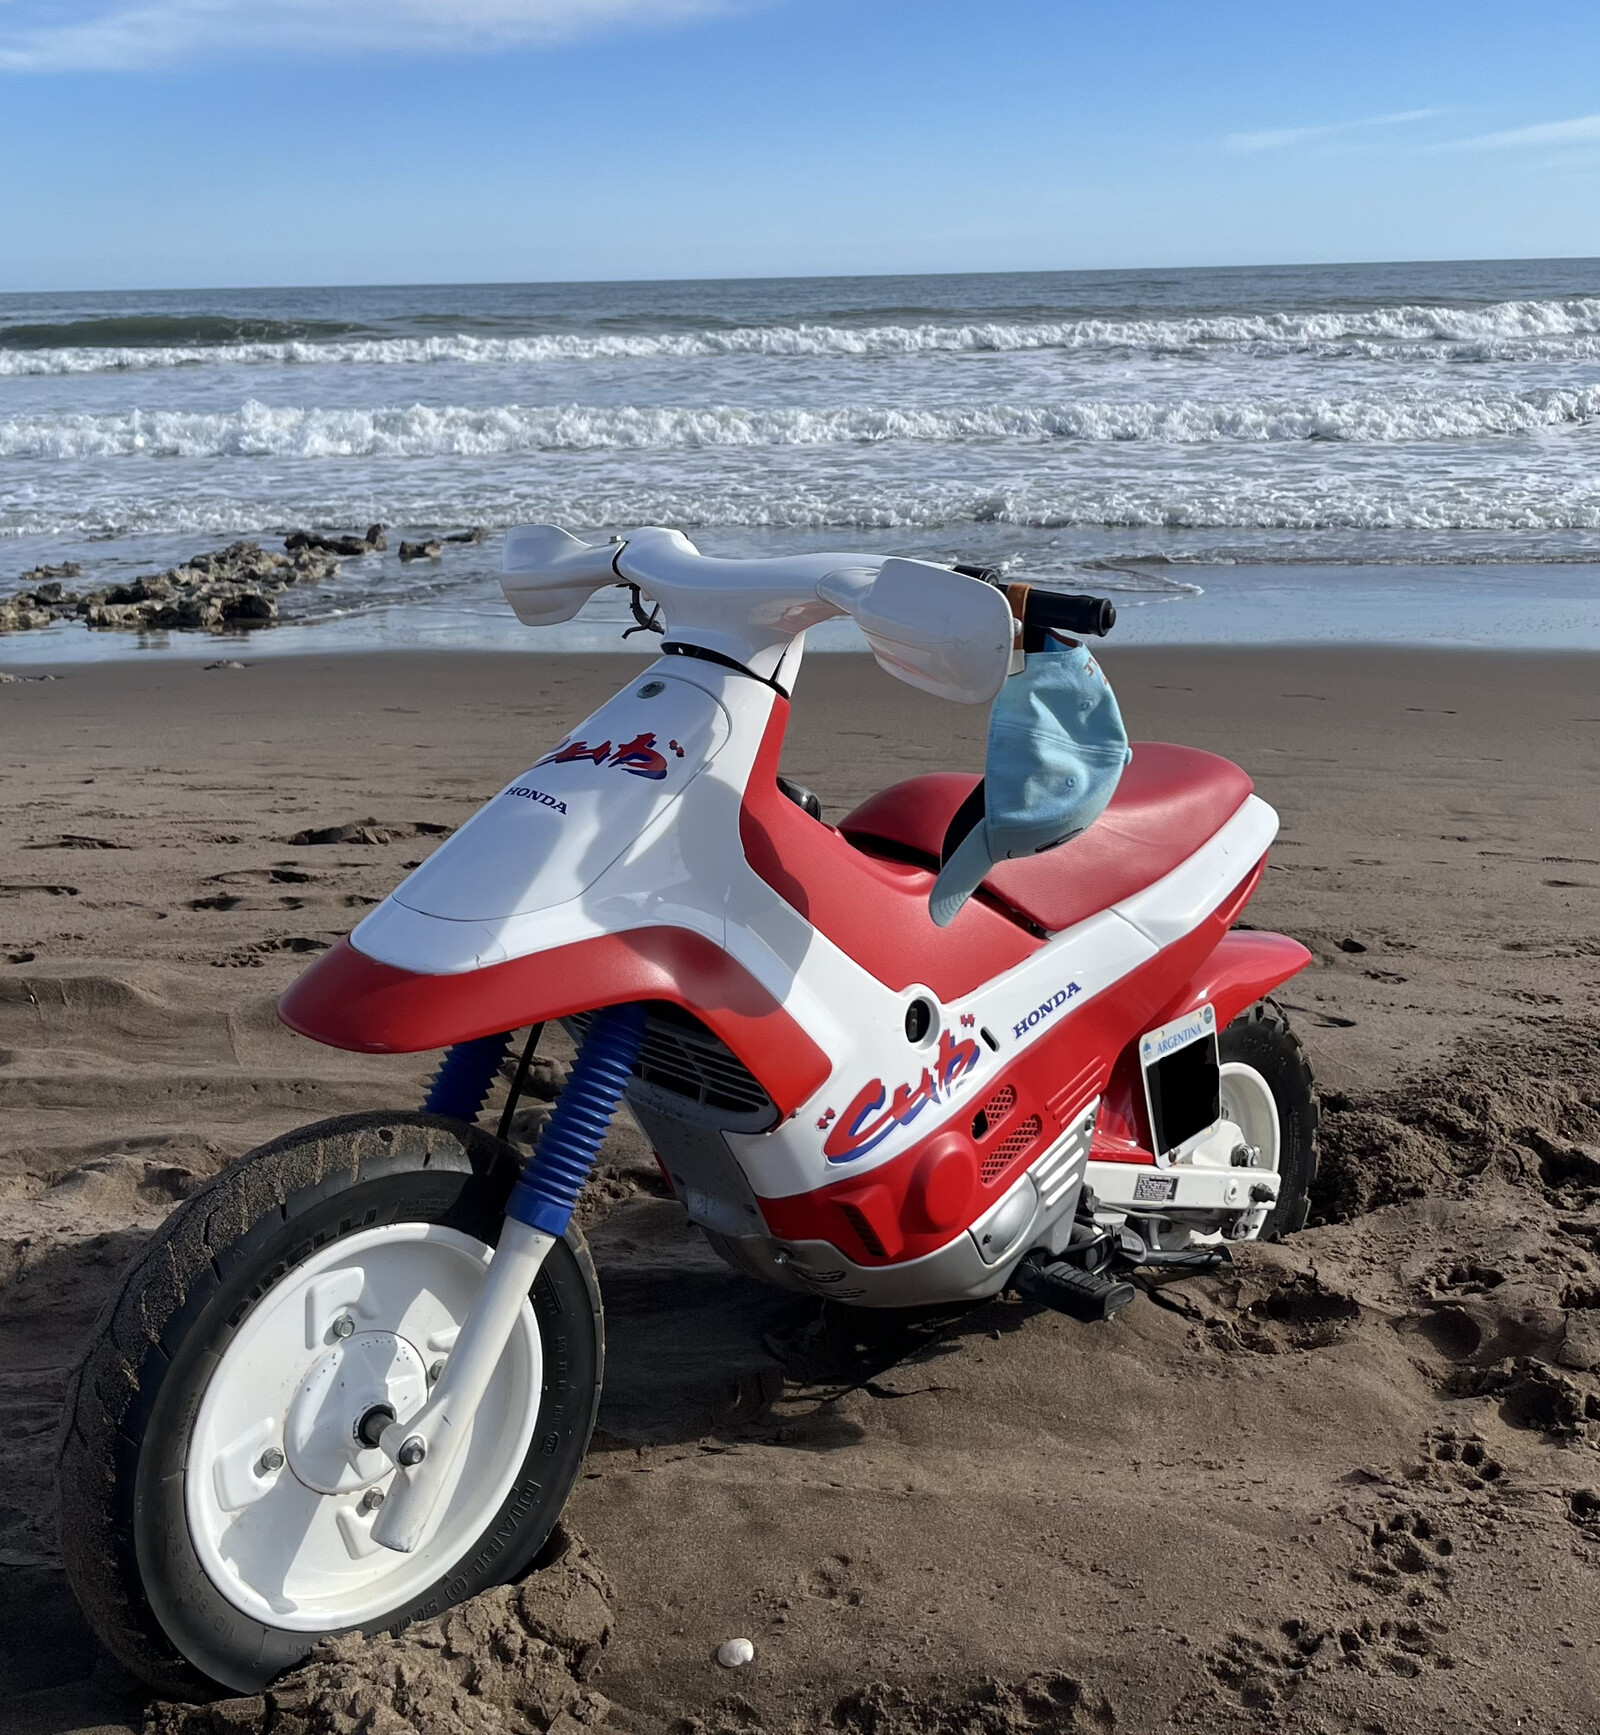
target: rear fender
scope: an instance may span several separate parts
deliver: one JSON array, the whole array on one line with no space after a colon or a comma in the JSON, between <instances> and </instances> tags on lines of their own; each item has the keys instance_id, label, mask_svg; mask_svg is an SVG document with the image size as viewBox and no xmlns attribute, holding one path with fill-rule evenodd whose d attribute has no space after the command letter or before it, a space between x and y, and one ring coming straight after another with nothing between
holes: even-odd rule
<instances>
[{"instance_id":1,"label":"rear fender","mask_svg":"<svg viewBox=\"0 0 1600 1735\"><path fill-rule=\"evenodd\" d=\"M1145 1028L1155 1028L1209 1003L1214 1007L1219 1032L1239 1014L1298 973L1312 959L1309 950L1292 938L1268 931L1230 930L1221 939L1194 974ZM1119 1055L1104 1093L1092 1154L1096 1160L1154 1163L1138 1059L1139 1032L1135 1033Z\"/></svg>"}]
</instances>

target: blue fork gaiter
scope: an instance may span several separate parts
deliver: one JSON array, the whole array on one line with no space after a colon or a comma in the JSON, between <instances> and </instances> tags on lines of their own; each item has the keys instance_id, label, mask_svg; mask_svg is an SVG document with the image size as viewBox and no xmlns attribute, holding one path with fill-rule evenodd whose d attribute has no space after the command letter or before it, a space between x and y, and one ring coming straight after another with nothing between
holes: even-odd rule
<instances>
[{"instance_id":1,"label":"blue fork gaiter","mask_svg":"<svg viewBox=\"0 0 1600 1735\"><path fill-rule=\"evenodd\" d=\"M475 1121L488 1095L498 1068L511 1039L511 1031L489 1035L452 1046L447 1052L431 1083L423 1106L425 1112L441 1114L471 1123Z\"/></svg>"},{"instance_id":2,"label":"blue fork gaiter","mask_svg":"<svg viewBox=\"0 0 1600 1735\"><path fill-rule=\"evenodd\" d=\"M644 1034L645 1008L633 1002L600 1010L590 1024L571 1072L533 1154L525 1166L508 1202L507 1215L526 1225L560 1238L566 1231L580 1191L588 1177L639 1052Z\"/></svg>"}]
</instances>

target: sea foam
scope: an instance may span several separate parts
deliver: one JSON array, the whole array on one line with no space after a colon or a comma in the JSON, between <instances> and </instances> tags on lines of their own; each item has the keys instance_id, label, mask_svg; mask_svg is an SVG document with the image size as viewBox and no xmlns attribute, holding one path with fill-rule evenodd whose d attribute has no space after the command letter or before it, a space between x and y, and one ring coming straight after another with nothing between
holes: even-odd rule
<instances>
[{"instance_id":1,"label":"sea foam","mask_svg":"<svg viewBox=\"0 0 1600 1735\"><path fill-rule=\"evenodd\" d=\"M1592 359L1600 355L1600 296L1558 300L1513 300L1473 307L1405 304L1368 310L1199 316L1172 319L921 322L861 325L804 322L667 332L565 333L495 338L456 333L427 337L355 337L163 344L70 342L67 335L93 336L83 325L62 326L63 343L49 345L47 326L0 328L0 375L44 375L207 366L312 366L533 365L562 362L749 357L894 357L926 353L995 353L1052 350L1177 354L1233 349L1262 353L1461 360Z\"/></svg>"},{"instance_id":2,"label":"sea foam","mask_svg":"<svg viewBox=\"0 0 1600 1735\"><path fill-rule=\"evenodd\" d=\"M1151 442L1175 445L1323 441L1374 445L1502 437L1600 420L1600 387L1352 399L1130 402L1082 400L1040 404L988 404L959 409L612 406L398 406L355 409L276 407L249 400L235 412L141 411L0 418L0 458L79 460L133 457L343 459L362 457L481 457L543 452L788 447L905 442L939 445L1006 442Z\"/></svg>"}]
</instances>

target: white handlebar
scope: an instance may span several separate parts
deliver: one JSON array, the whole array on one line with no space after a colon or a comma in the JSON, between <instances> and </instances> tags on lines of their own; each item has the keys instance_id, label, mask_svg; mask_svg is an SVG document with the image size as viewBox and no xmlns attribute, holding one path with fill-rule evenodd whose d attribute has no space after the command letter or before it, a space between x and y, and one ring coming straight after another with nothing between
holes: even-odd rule
<instances>
[{"instance_id":1,"label":"white handlebar","mask_svg":"<svg viewBox=\"0 0 1600 1735\"><path fill-rule=\"evenodd\" d=\"M663 607L671 638L728 655L758 674L771 676L794 637L825 619L847 614L855 619L880 665L915 687L960 702L986 702L997 693L1009 670L1014 629L1010 608L999 590L940 565L895 557L822 553L759 559L704 557L680 531L642 528L609 544L587 544L552 525L515 528L506 537L501 585L519 620L528 625L552 624L572 618L596 590L620 582L633 584Z\"/></svg>"}]
</instances>

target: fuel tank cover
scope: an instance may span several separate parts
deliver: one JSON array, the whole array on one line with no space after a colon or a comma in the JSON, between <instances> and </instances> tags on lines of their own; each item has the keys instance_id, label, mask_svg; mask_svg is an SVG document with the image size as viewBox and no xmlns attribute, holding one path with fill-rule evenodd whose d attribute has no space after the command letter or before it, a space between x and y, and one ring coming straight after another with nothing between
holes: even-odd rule
<instances>
[{"instance_id":1,"label":"fuel tank cover","mask_svg":"<svg viewBox=\"0 0 1600 1735\"><path fill-rule=\"evenodd\" d=\"M491 800L394 891L394 900L419 913L452 920L492 921L552 907L580 896L670 807L728 739L731 727L720 703L701 688L675 677L633 682Z\"/></svg>"}]
</instances>

